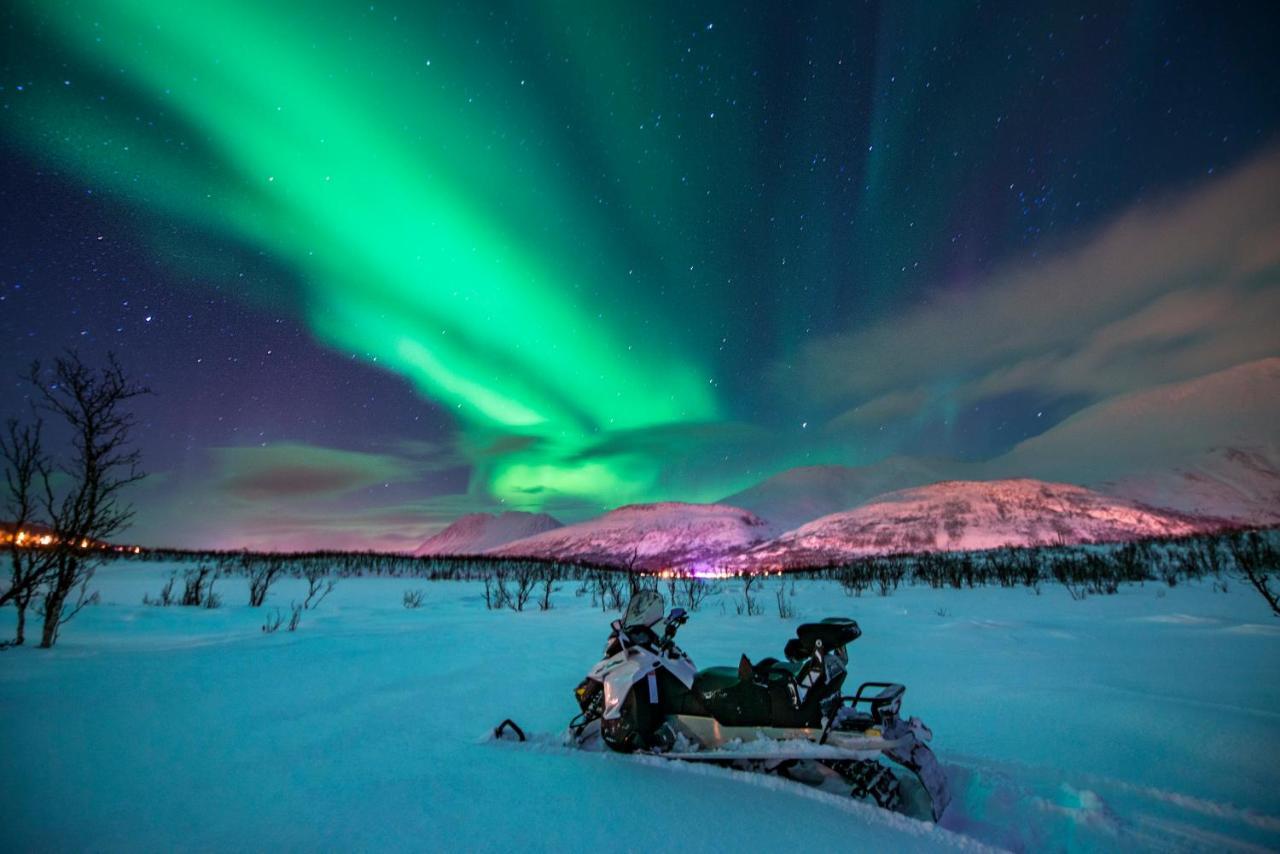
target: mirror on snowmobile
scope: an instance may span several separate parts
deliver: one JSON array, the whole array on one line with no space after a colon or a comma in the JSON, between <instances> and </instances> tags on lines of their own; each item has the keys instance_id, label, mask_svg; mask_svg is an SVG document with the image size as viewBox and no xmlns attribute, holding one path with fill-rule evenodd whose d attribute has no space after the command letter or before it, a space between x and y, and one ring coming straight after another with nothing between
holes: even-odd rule
<instances>
[{"instance_id":1,"label":"mirror on snowmobile","mask_svg":"<svg viewBox=\"0 0 1280 854\"><path fill-rule=\"evenodd\" d=\"M665 610L665 602L661 594L654 590L641 590L633 596L623 616L622 623L624 628L645 627L651 627L662 620Z\"/></svg>"},{"instance_id":2,"label":"mirror on snowmobile","mask_svg":"<svg viewBox=\"0 0 1280 854\"><path fill-rule=\"evenodd\" d=\"M676 607L672 609L667 618L663 634L664 634L665 642L669 644L674 637L678 629L687 619L687 614L683 608Z\"/></svg>"}]
</instances>

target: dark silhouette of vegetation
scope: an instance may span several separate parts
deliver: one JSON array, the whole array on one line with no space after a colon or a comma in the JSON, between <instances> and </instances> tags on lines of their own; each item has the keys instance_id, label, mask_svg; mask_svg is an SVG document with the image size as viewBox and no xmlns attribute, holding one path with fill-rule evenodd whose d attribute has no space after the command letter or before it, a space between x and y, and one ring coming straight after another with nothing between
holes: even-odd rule
<instances>
[{"instance_id":1,"label":"dark silhouette of vegetation","mask_svg":"<svg viewBox=\"0 0 1280 854\"><path fill-rule=\"evenodd\" d=\"M142 478L139 452L131 446L135 421L126 404L149 390L131 380L113 355L108 355L106 365L98 370L87 366L74 350L54 360L48 372L35 362L26 375L34 390L34 409L64 423L70 436L70 453L56 466L44 452L41 441L42 423L37 414L26 426L10 420L0 446L6 469L7 510L15 524L11 541L11 582L0 602L15 602L19 622L15 644L24 641L26 609L40 594L41 648L54 646L61 627L98 598L87 588L97 568L109 553L102 547L124 529L132 519L133 509L121 499L122 489ZM18 541L30 528L43 531L38 546Z\"/></svg>"},{"instance_id":2,"label":"dark silhouette of vegetation","mask_svg":"<svg viewBox=\"0 0 1280 854\"><path fill-rule=\"evenodd\" d=\"M1060 584L1074 600L1117 593L1122 585L1160 582L1171 587L1188 580L1210 579L1215 589L1226 590L1229 577L1245 580L1275 609L1280 530L1266 529L1148 540L1127 544L1055 545L1033 548L1001 548L978 552L931 552L870 557L827 566L799 568L784 572L789 579L835 580L852 597L871 591L887 596L905 584L960 589L991 585L1026 589L1038 595L1046 584ZM120 555L120 560L218 562L222 576L241 574L253 580L289 576L300 578L393 577L437 581L483 581L486 607L492 610L523 610L531 600L549 608L554 586L566 581L577 582L575 593L605 611L619 611L638 589L656 589L663 579L651 573L575 561L479 556L416 556L366 552L263 553L225 552L190 552L166 550ZM724 583L690 576L664 579L670 604L696 612L708 597L724 592ZM733 604L739 614L761 614L764 608L758 597L763 575L740 575L743 596Z\"/></svg>"},{"instance_id":3,"label":"dark silhouette of vegetation","mask_svg":"<svg viewBox=\"0 0 1280 854\"><path fill-rule=\"evenodd\" d=\"M38 515L39 490L48 488L51 471L51 465L41 446L42 423L37 419L33 424L21 425L15 418L6 422L6 434L0 437L0 452L5 468L6 501L4 511L12 526L8 548L10 559L9 587L0 594L0 607L12 601L16 611L16 629L11 645L22 645L25 641L26 614L32 600L39 592L52 565L53 551L49 549L25 547L19 540L32 526Z\"/></svg>"},{"instance_id":4,"label":"dark silhouette of vegetation","mask_svg":"<svg viewBox=\"0 0 1280 854\"><path fill-rule=\"evenodd\" d=\"M1161 581L1172 587L1185 580L1214 579L1216 589L1227 590L1225 577L1231 573L1248 581L1278 614L1274 579L1280 562L1280 530L1267 529L1145 540L1132 543L997 549L980 552L938 552L870 557L847 563L795 572L800 577L836 580L849 595L858 596L873 587L886 596L903 583L960 589L989 585L1027 588L1039 594L1042 583L1060 583L1072 598L1080 601L1092 595L1115 595L1122 585Z\"/></svg>"}]
</instances>

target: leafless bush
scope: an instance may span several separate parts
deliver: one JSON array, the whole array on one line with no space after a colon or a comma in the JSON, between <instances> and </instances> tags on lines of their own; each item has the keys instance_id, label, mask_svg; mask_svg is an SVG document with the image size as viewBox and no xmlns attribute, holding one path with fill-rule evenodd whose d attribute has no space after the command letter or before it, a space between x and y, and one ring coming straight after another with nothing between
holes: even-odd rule
<instances>
[{"instance_id":1,"label":"leafless bush","mask_svg":"<svg viewBox=\"0 0 1280 854\"><path fill-rule=\"evenodd\" d=\"M422 589L404 590L402 601L403 605L406 609L418 609L423 605L425 597L425 590Z\"/></svg>"},{"instance_id":2,"label":"leafless bush","mask_svg":"<svg viewBox=\"0 0 1280 854\"><path fill-rule=\"evenodd\" d=\"M498 569L490 576L486 576L483 581L486 608L490 610L500 610L506 607L510 594L506 586L506 582L508 573L503 569Z\"/></svg>"},{"instance_id":3,"label":"leafless bush","mask_svg":"<svg viewBox=\"0 0 1280 854\"><path fill-rule=\"evenodd\" d=\"M533 592L538 579L535 573L526 571L515 574L515 588L508 597L508 606L514 611L523 611Z\"/></svg>"},{"instance_id":4,"label":"leafless bush","mask_svg":"<svg viewBox=\"0 0 1280 854\"><path fill-rule=\"evenodd\" d=\"M763 614L763 607L758 600L754 598L755 592L753 588L762 584L762 576L749 573L742 576L743 591L743 597L741 601L735 602L736 613L751 616L757 616Z\"/></svg>"},{"instance_id":5,"label":"leafless bush","mask_svg":"<svg viewBox=\"0 0 1280 854\"><path fill-rule=\"evenodd\" d=\"M308 590L303 605L303 609L311 609L319 606L324 599L331 593L336 586L338 580L327 577L327 570L319 567L308 567L302 573L308 584Z\"/></svg>"},{"instance_id":6,"label":"leafless bush","mask_svg":"<svg viewBox=\"0 0 1280 854\"><path fill-rule=\"evenodd\" d=\"M619 573L611 572L599 572L597 577L601 592L600 601L602 610L613 611L620 611L625 605L624 596L628 586L628 578Z\"/></svg>"},{"instance_id":7,"label":"leafless bush","mask_svg":"<svg viewBox=\"0 0 1280 854\"><path fill-rule=\"evenodd\" d=\"M538 580L541 585L541 590L537 603L539 611L546 611L552 608L551 595L557 588L553 586L557 578L557 574L551 567L545 567L538 572Z\"/></svg>"},{"instance_id":8,"label":"leafless bush","mask_svg":"<svg viewBox=\"0 0 1280 854\"><path fill-rule=\"evenodd\" d=\"M301 605L296 603L291 603L289 621L285 624L284 613L280 607L274 607L262 627L263 632L269 634L274 633L280 629L283 624L288 632L294 632L298 628L303 609Z\"/></svg>"},{"instance_id":9,"label":"leafless bush","mask_svg":"<svg viewBox=\"0 0 1280 854\"><path fill-rule=\"evenodd\" d=\"M780 584L776 592L776 599L778 612L778 616L782 619L791 619L795 617L795 611L794 604L788 595L786 583L784 579ZM791 595L795 595L793 591Z\"/></svg>"},{"instance_id":10,"label":"leafless bush","mask_svg":"<svg viewBox=\"0 0 1280 854\"><path fill-rule=\"evenodd\" d=\"M284 569L284 564L278 561L250 558L246 556L243 564L249 583L249 606L254 607L261 607L264 603L270 588L275 582Z\"/></svg>"},{"instance_id":11,"label":"leafless bush","mask_svg":"<svg viewBox=\"0 0 1280 854\"><path fill-rule=\"evenodd\" d=\"M669 579L668 586L668 592L672 606L678 606L683 607L690 612L698 612L709 596L717 595L723 591L723 585L692 576Z\"/></svg>"},{"instance_id":12,"label":"leafless bush","mask_svg":"<svg viewBox=\"0 0 1280 854\"><path fill-rule=\"evenodd\" d=\"M262 627L263 632L269 634L276 632L283 623L283 613L279 607L275 607L272 612L267 617Z\"/></svg>"},{"instance_id":13,"label":"leafless bush","mask_svg":"<svg viewBox=\"0 0 1280 854\"><path fill-rule=\"evenodd\" d=\"M184 575L184 590L178 604L188 607L201 607L216 608L220 603L220 599L213 591L214 582L218 576L215 569L206 565L201 565L195 569L186 571Z\"/></svg>"},{"instance_id":14,"label":"leafless bush","mask_svg":"<svg viewBox=\"0 0 1280 854\"><path fill-rule=\"evenodd\" d=\"M166 607L172 605L174 602L173 592L176 581L176 571L169 575L168 579L157 598L153 599L147 594L144 593L143 604L148 605Z\"/></svg>"}]
</instances>

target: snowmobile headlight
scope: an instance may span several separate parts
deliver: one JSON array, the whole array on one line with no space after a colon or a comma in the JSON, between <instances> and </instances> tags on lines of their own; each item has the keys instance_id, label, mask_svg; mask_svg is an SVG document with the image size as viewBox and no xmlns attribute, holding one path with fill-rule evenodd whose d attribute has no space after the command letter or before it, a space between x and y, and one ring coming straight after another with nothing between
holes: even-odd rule
<instances>
[{"instance_id":1,"label":"snowmobile headlight","mask_svg":"<svg viewBox=\"0 0 1280 854\"><path fill-rule=\"evenodd\" d=\"M586 711L600 688L600 684L590 679L584 679L575 689L574 693L581 709Z\"/></svg>"}]
</instances>

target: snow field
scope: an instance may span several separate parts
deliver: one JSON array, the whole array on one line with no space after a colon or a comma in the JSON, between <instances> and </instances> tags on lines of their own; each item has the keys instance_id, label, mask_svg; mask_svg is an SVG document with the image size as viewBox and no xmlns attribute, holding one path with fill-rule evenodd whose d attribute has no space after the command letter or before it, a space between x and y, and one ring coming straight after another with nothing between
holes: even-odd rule
<instances>
[{"instance_id":1,"label":"snow field","mask_svg":"<svg viewBox=\"0 0 1280 854\"><path fill-rule=\"evenodd\" d=\"M908 685L904 708L934 728L934 748L951 777L956 800L938 828L779 779L702 766L570 751L553 738L576 710L571 690L599 656L610 619L564 581L551 612L488 612L478 583L346 578L295 633L262 634L266 612L300 598L303 583L286 579L272 589L266 609L249 609L243 579L219 580L222 609L142 607L142 594L158 592L170 567L122 562L102 570L96 584L104 600L69 623L56 650L13 649L0 653L0 723L7 747L0 755L0 849L9 850L433 849L438 850L795 850L797 843L902 851L994 847L1021 850L1261 850L1280 848L1280 627L1257 595L1236 582L1225 595L1204 584L1125 586L1118 595L1073 602L1063 589L900 590L891 597L848 598L834 582L797 582L794 620L735 615L732 585L691 617L678 640L701 667L778 655L797 622L836 614L858 619L864 635L851 646L850 682L884 678ZM525 747L488 741L488 729L508 715L539 737ZM416 587L427 591L422 609L403 609L401 593ZM762 599L770 612L778 579L768 579Z\"/></svg>"}]
</instances>

